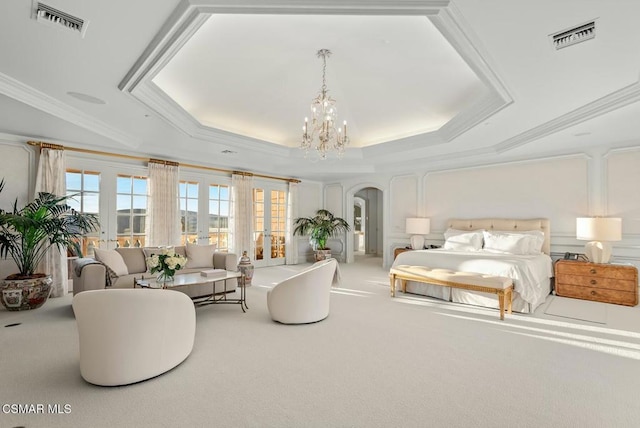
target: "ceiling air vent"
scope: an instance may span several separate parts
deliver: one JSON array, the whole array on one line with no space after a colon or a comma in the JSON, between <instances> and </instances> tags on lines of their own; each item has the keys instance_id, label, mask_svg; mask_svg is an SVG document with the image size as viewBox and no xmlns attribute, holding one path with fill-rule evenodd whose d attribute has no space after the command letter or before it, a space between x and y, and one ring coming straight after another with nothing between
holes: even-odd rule
<instances>
[{"instance_id":1,"label":"ceiling air vent","mask_svg":"<svg viewBox=\"0 0 640 428\"><path fill-rule=\"evenodd\" d=\"M58 28L65 29L77 34L81 37L84 37L88 23L89 22L64 12L38 1L34 0L32 16L36 21L57 27Z\"/></svg>"},{"instance_id":2,"label":"ceiling air vent","mask_svg":"<svg viewBox=\"0 0 640 428\"><path fill-rule=\"evenodd\" d=\"M566 30L552 35L552 40L556 50L584 41L595 38L595 21L593 21L568 30Z\"/></svg>"}]
</instances>

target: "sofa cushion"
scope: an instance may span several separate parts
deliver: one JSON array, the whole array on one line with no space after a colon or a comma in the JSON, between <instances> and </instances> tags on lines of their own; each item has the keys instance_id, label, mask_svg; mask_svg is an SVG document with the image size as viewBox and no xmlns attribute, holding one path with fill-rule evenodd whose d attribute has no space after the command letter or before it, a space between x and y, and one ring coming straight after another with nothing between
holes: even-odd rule
<instances>
[{"instance_id":1,"label":"sofa cushion","mask_svg":"<svg viewBox=\"0 0 640 428\"><path fill-rule=\"evenodd\" d=\"M128 268L121 254L114 250L104 250L95 248L94 251L95 259L99 261L107 266L114 271L116 275L120 276L129 275Z\"/></svg>"},{"instance_id":2,"label":"sofa cushion","mask_svg":"<svg viewBox=\"0 0 640 428\"><path fill-rule=\"evenodd\" d=\"M186 248L187 260L186 268L192 269L195 268L214 268L213 260L213 256L215 252L216 248L216 244L208 245L197 245L187 244Z\"/></svg>"},{"instance_id":3,"label":"sofa cushion","mask_svg":"<svg viewBox=\"0 0 640 428\"><path fill-rule=\"evenodd\" d=\"M128 269L129 274L143 273L147 271L146 261L144 252L142 248L117 248L116 250L122 257Z\"/></svg>"}]
</instances>

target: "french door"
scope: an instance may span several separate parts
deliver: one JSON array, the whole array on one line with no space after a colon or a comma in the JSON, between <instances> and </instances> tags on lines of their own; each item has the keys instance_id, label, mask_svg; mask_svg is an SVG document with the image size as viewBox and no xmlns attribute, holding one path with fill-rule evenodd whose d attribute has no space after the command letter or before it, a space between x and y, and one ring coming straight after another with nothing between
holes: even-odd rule
<instances>
[{"instance_id":1,"label":"french door","mask_svg":"<svg viewBox=\"0 0 640 428\"><path fill-rule=\"evenodd\" d=\"M285 244L287 205L287 192L284 186L265 185L253 188L253 214L254 218L253 237L253 257L255 267L263 267L284 264L287 249Z\"/></svg>"},{"instance_id":2,"label":"french door","mask_svg":"<svg viewBox=\"0 0 640 428\"><path fill-rule=\"evenodd\" d=\"M110 163L71 157L67 159L68 168L66 174L67 194L77 195L69 203L77 211L98 215L100 229L88 234L81 243L83 256L93 256L93 248L109 249L124 247L145 246L146 242L145 232L147 217L147 186L146 167L118 166Z\"/></svg>"}]
</instances>

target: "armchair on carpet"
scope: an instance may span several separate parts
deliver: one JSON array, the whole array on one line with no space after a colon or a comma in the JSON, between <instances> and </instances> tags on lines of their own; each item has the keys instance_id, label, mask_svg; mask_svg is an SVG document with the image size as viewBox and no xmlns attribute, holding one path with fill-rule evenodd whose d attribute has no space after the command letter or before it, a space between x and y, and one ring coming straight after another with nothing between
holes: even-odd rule
<instances>
[{"instance_id":1,"label":"armchair on carpet","mask_svg":"<svg viewBox=\"0 0 640 428\"><path fill-rule=\"evenodd\" d=\"M298 324L311 323L323 320L328 316L330 303L330 291L338 266L336 259L328 259L316 263L307 269L277 284L267 293L267 306L273 320L285 324Z\"/></svg>"},{"instance_id":2,"label":"armchair on carpet","mask_svg":"<svg viewBox=\"0 0 640 428\"><path fill-rule=\"evenodd\" d=\"M113 290L95 290L79 293L74 296L72 304L78 326L80 355L80 371L83 378L89 383L105 386L125 385L155 377L175 367L188 357L193 348L195 335L195 310L193 302L186 294L169 290L115 289Z\"/></svg>"}]
</instances>

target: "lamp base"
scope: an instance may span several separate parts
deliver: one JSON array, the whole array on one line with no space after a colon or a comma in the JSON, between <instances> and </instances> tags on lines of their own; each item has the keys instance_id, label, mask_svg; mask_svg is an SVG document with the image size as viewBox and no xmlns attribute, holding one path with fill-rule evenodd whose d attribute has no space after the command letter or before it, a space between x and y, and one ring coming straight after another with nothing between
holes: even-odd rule
<instances>
[{"instance_id":1,"label":"lamp base","mask_svg":"<svg viewBox=\"0 0 640 428\"><path fill-rule=\"evenodd\" d=\"M592 241L585 244L585 254L589 261L595 263L609 263L611 258L612 248L608 242Z\"/></svg>"},{"instance_id":2,"label":"lamp base","mask_svg":"<svg viewBox=\"0 0 640 428\"><path fill-rule=\"evenodd\" d=\"M421 235L412 235L410 239L411 244L411 248L415 250L419 250L424 249L424 244L425 238Z\"/></svg>"}]
</instances>

